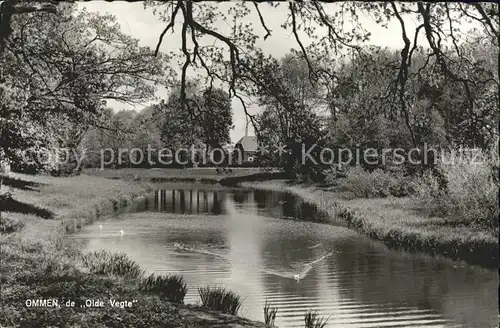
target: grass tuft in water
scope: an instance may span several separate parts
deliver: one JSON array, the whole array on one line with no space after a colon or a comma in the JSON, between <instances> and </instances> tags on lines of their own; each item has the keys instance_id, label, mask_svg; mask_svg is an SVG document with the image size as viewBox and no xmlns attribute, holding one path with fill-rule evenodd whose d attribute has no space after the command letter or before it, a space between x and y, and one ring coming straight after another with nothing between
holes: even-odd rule
<instances>
[{"instance_id":1,"label":"grass tuft in water","mask_svg":"<svg viewBox=\"0 0 500 328\"><path fill-rule=\"evenodd\" d=\"M266 300L264 308L264 314L265 324L274 327L275 319L276 319L276 315L278 311L278 308L274 307L271 307Z\"/></svg>"},{"instance_id":2,"label":"grass tuft in water","mask_svg":"<svg viewBox=\"0 0 500 328\"><path fill-rule=\"evenodd\" d=\"M115 253L105 250L91 252L83 255L82 256L83 264L91 273L100 274L132 278L138 278L143 276L143 272L138 263L132 260L124 253Z\"/></svg>"},{"instance_id":3,"label":"grass tuft in water","mask_svg":"<svg viewBox=\"0 0 500 328\"><path fill-rule=\"evenodd\" d=\"M221 311L225 313L236 315L240 309L243 301L241 297L231 291L221 287L208 287L204 288L199 288L198 290L201 300L202 306L212 310Z\"/></svg>"},{"instance_id":4,"label":"grass tuft in water","mask_svg":"<svg viewBox=\"0 0 500 328\"><path fill-rule=\"evenodd\" d=\"M164 298L172 302L176 303L183 304L185 296L187 292L187 284L182 276L178 275L163 275L157 276L152 274L146 278L141 279L139 286L140 290L160 295L160 297Z\"/></svg>"},{"instance_id":5,"label":"grass tuft in water","mask_svg":"<svg viewBox=\"0 0 500 328\"><path fill-rule=\"evenodd\" d=\"M305 314L304 318L305 324L305 328L324 328L328 322L329 318L321 317L319 317L318 313L315 311L310 310Z\"/></svg>"}]
</instances>

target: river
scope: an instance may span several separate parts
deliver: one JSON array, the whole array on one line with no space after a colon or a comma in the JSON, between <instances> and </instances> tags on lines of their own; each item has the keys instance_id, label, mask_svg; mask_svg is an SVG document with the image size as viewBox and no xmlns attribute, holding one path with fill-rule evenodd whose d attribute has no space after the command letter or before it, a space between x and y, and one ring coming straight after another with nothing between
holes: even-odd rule
<instances>
[{"instance_id":1,"label":"river","mask_svg":"<svg viewBox=\"0 0 500 328\"><path fill-rule=\"evenodd\" d=\"M426 255L388 249L383 245L344 227L320 223L326 217L312 205L305 203L288 193L197 185L164 184L145 198L98 223L86 227L68 238L82 241L86 250L108 249L126 253L149 273L168 274L183 274L190 288L184 302L193 303L198 302L197 287L225 286L245 298L239 315L255 320L263 321L263 307L266 300L273 306L279 308L275 324L280 327L304 327L303 316L307 310L314 310L329 319L327 327L451 327L482 328L498 326L498 277L497 272Z\"/></svg>"}]
</instances>

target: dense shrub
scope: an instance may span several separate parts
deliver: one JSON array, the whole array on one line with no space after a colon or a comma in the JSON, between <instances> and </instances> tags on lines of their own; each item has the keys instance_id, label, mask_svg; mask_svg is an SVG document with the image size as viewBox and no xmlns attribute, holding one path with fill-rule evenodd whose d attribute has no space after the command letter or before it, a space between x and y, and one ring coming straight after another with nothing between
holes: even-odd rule
<instances>
[{"instance_id":1,"label":"dense shrub","mask_svg":"<svg viewBox=\"0 0 500 328\"><path fill-rule=\"evenodd\" d=\"M57 176L58 177L63 176L67 177L68 176L80 175L81 173L81 167L80 167L75 163L65 163L60 165L56 168L49 171L49 174L53 176Z\"/></svg>"},{"instance_id":2,"label":"dense shrub","mask_svg":"<svg viewBox=\"0 0 500 328\"><path fill-rule=\"evenodd\" d=\"M149 292L157 294L166 299L172 302L179 303L183 303L185 296L187 292L187 285L183 277L179 275L167 275L155 276L153 273L149 276L141 280L139 286L140 290Z\"/></svg>"},{"instance_id":3,"label":"dense shrub","mask_svg":"<svg viewBox=\"0 0 500 328\"><path fill-rule=\"evenodd\" d=\"M352 192L358 197L368 198L385 197L390 196L401 197L409 195L412 191L412 185L409 177L404 177L402 173L386 172L380 169L377 169L371 172L365 171L360 165L347 169L346 178L341 183L341 187L343 190Z\"/></svg>"},{"instance_id":4,"label":"dense shrub","mask_svg":"<svg viewBox=\"0 0 500 328\"><path fill-rule=\"evenodd\" d=\"M275 322L277 311L278 313L278 308L274 307L271 307L266 300L264 308L264 314L265 324L270 326L273 327Z\"/></svg>"},{"instance_id":5,"label":"dense shrub","mask_svg":"<svg viewBox=\"0 0 500 328\"><path fill-rule=\"evenodd\" d=\"M346 168L337 166L333 166L333 167L323 172L324 176L325 176L324 183L327 186L338 186L341 180L342 179L346 177Z\"/></svg>"},{"instance_id":6,"label":"dense shrub","mask_svg":"<svg viewBox=\"0 0 500 328\"><path fill-rule=\"evenodd\" d=\"M498 171L497 163L492 160L478 161L474 162L466 158L459 158L454 156L445 162L439 163L436 168L436 173L429 171L425 172L421 180L416 185L416 197L423 202L431 215L441 216L456 224L475 225L485 227L498 227L499 206L498 208L499 194ZM445 180L444 188L440 178Z\"/></svg>"},{"instance_id":7,"label":"dense shrub","mask_svg":"<svg viewBox=\"0 0 500 328\"><path fill-rule=\"evenodd\" d=\"M242 300L240 296L236 294L231 291L224 288L218 287L207 287L205 288L199 288L198 290L201 300L202 306L212 310L221 311L229 314L236 315L241 307L242 305Z\"/></svg>"},{"instance_id":8,"label":"dense shrub","mask_svg":"<svg viewBox=\"0 0 500 328\"><path fill-rule=\"evenodd\" d=\"M139 265L134 261L128 258L127 254L121 253L112 253L106 250L101 250L88 253L82 256L83 264L92 273L126 277L131 278L137 278L142 276L143 272Z\"/></svg>"}]
</instances>

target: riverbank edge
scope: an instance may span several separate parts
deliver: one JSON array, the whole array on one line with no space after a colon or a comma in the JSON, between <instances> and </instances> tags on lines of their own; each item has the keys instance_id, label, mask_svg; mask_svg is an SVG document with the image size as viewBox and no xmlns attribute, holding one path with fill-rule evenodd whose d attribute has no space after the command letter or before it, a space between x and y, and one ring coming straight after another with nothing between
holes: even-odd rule
<instances>
[{"instance_id":1,"label":"riverbank edge","mask_svg":"<svg viewBox=\"0 0 500 328\"><path fill-rule=\"evenodd\" d=\"M424 238L418 231L399 226L394 226L389 229L380 229L371 225L364 215L342 204L337 199L333 199L333 195L328 195L328 191L319 190L315 186L291 185L285 180L269 180L267 181L240 181L235 185L255 189L285 192L291 193L316 206L331 217L337 217L344 221L347 227L355 230L375 240L380 241L390 248L401 249L412 252L423 252L432 255L440 255L451 259L464 261L471 265L476 265L488 269L498 269L499 257L499 243L489 240L483 240L472 242L467 239L454 239L444 242L437 236ZM326 197L329 198L329 202L320 201Z\"/></svg>"},{"instance_id":2,"label":"riverbank edge","mask_svg":"<svg viewBox=\"0 0 500 328\"><path fill-rule=\"evenodd\" d=\"M105 198L93 205L93 209L89 209L84 212L78 211L70 212L63 214L57 214L49 209L54 215L51 220L59 220L61 224L58 231L54 229L52 233L56 242L52 244L55 249L59 249L63 247L63 240L67 236L78 231L85 226L93 223L131 204L154 189L149 183L141 182L141 186L134 182L134 188L136 191L118 194L116 197ZM207 327L214 326L219 328L230 327L235 323L237 327L252 328L265 328L269 326L259 321L254 321L240 316L230 315L219 311L215 311L191 304L177 304L166 301L164 301L173 307L179 309L184 318L190 318L197 326L202 322L206 322ZM117 278L110 277L116 285L123 287L129 285L130 281ZM149 298L151 295L145 292L142 292L137 289L137 293ZM87 274L97 277L100 275L88 272ZM77 258L74 258L73 264L77 265ZM131 181L121 180L127 183L131 185ZM211 183L215 183L219 181L211 181ZM106 178L99 178L106 181ZM71 177L66 178L71 180Z\"/></svg>"}]
</instances>

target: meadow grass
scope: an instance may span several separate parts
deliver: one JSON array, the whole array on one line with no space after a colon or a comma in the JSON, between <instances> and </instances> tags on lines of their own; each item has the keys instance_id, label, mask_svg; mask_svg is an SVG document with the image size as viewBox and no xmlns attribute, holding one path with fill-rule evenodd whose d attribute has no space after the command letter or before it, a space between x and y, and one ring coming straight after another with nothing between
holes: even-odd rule
<instances>
[{"instance_id":1,"label":"meadow grass","mask_svg":"<svg viewBox=\"0 0 500 328\"><path fill-rule=\"evenodd\" d=\"M227 289L222 287L206 287L204 288L199 288L198 291L201 301L202 306L209 309L219 311L230 314L236 315L241 307L243 302L242 298L238 295Z\"/></svg>"},{"instance_id":2,"label":"meadow grass","mask_svg":"<svg viewBox=\"0 0 500 328\"><path fill-rule=\"evenodd\" d=\"M499 256L498 239L498 229L487 229L471 226L459 226L450 224L446 219L427 215L423 207L412 199L408 197L396 198L392 197L380 198L359 198L350 193L324 190L316 186L295 185L289 183L285 180L275 180L262 182L243 182L241 186L269 190L290 192L315 205L321 210L327 213L330 221L324 223L342 224L352 228L372 238L383 242L390 247L397 247L412 251L421 251L431 254L440 254L451 258L464 260L469 263L489 268L497 268Z\"/></svg>"},{"instance_id":3,"label":"meadow grass","mask_svg":"<svg viewBox=\"0 0 500 328\"><path fill-rule=\"evenodd\" d=\"M186 295L187 291L187 284L182 276L178 275L158 275L152 274L147 277L142 279L139 283L139 288L140 290L156 294L172 302L182 304Z\"/></svg>"}]
</instances>

